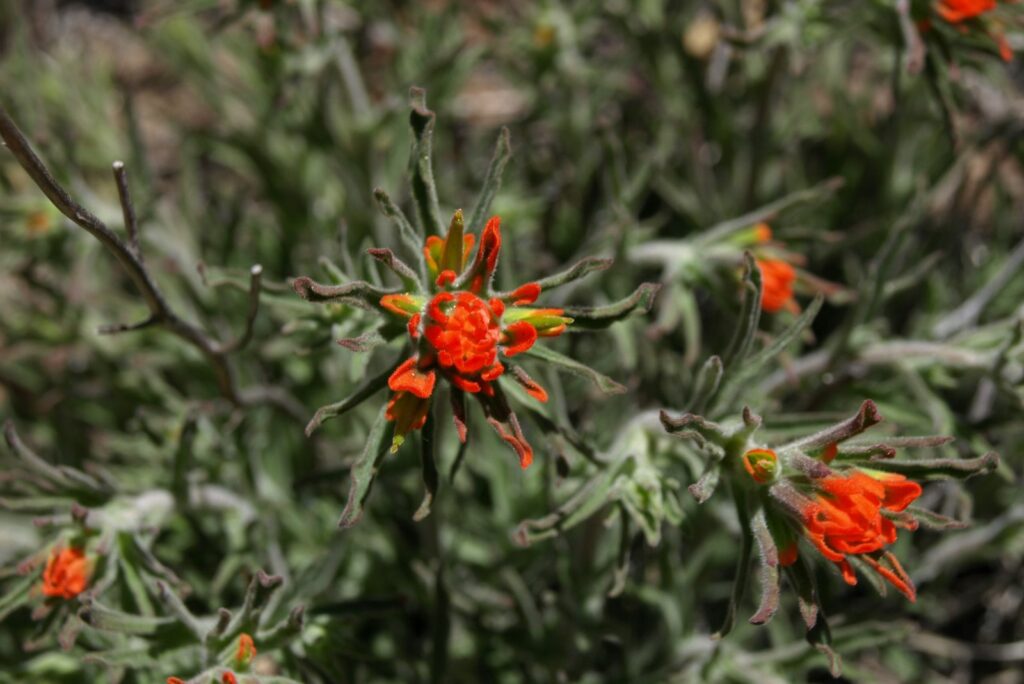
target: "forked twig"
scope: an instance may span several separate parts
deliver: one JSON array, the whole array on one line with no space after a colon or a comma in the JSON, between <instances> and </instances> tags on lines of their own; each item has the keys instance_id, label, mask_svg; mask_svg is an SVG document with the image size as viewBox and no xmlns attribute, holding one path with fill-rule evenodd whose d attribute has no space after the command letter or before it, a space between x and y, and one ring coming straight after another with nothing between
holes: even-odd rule
<instances>
[{"instance_id":1,"label":"forked twig","mask_svg":"<svg viewBox=\"0 0 1024 684\"><path fill-rule=\"evenodd\" d=\"M129 241L125 242L99 218L75 201L54 177L36 153L4 107L0 104L0 137L22 167L55 207L76 224L95 237L117 260L145 300L151 316L138 323L107 326L100 329L101 335L138 330L155 325L160 325L201 351L214 372L220 393L234 405L271 404L299 420L304 420L304 408L281 388L255 387L239 390L235 373L228 355L243 348L251 339L253 326L259 305L261 267L255 265L251 271L250 303L245 332L237 340L225 343L213 339L201 328L179 316L170 306L146 267L139 244L137 220L128 187L125 165L119 161L112 164Z\"/></svg>"}]
</instances>

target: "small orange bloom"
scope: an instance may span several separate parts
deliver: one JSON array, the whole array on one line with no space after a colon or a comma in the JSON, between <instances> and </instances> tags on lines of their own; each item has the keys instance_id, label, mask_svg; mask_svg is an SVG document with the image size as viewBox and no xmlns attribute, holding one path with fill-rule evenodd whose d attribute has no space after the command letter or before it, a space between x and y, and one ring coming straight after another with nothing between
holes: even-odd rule
<instances>
[{"instance_id":1,"label":"small orange bloom","mask_svg":"<svg viewBox=\"0 0 1024 684\"><path fill-rule=\"evenodd\" d=\"M171 676L166 679L166 684L185 684L185 681L177 677Z\"/></svg>"},{"instance_id":2,"label":"small orange bloom","mask_svg":"<svg viewBox=\"0 0 1024 684\"><path fill-rule=\"evenodd\" d=\"M43 573L43 581L42 590L43 594L49 597L73 598L85 590L89 578L90 564L83 551L78 548L69 547L59 550L54 548Z\"/></svg>"},{"instance_id":3,"label":"small orange bloom","mask_svg":"<svg viewBox=\"0 0 1024 684\"><path fill-rule=\"evenodd\" d=\"M222 675L221 682L222 680L222 684L237 684L237 679L234 673L229 671L225 671Z\"/></svg>"},{"instance_id":4,"label":"small orange bloom","mask_svg":"<svg viewBox=\"0 0 1024 684\"><path fill-rule=\"evenodd\" d=\"M774 480L778 469L777 456L773 450L765 448L747 450L742 457L743 465L748 474L759 484L766 484Z\"/></svg>"},{"instance_id":5,"label":"small orange bloom","mask_svg":"<svg viewBox=\"0 0 1024 684\"><path fill-rule=\"evenodd\" d=\"M832 474L815 482L819 490L814 498L806 500L800 512L806 536L822 555L838 565L847 584L856 584L856 576L847 556L855 556L863 560L911 601L917 599L914 586L893 554L883 549L897 540L896 524L885 514L903 512L922 492L920 485L898 474L888 473L872 473L856 470L846 474ZM903 524L914 530L916 524Z\"/></svg>"},{"instance_id":6,"label":"small orange bloom","mask_svg":"<svg viewBox=\"0 0 1024 684\"><path fill-rule=\"evenodd\" d=\"M771 228L767 223L761 222L754 226L754 235L755 241L761 243L771 241L773 234Z\"/></svg>"},{"instance_id":7,"label":"small orange bloom","mask_svg":"<svg viewBox=\"0 0 1024 684\"><path fill-rule=\"evenodd\" d=\"M997 0L940 0L934 8L940 17L950 24L957 25L980 18L985 14L996 9L998 4ZM1013 53L1006 39L1001 30L995 29L989 34L996 42L1002 59L1008 62L1012 59Z\"/></svg>"},{"instance_id":8,"label":"small orange bloom","mask_svg":"<svg viewBox=\"0 0 1024 684\"><path fill-rule=\"evenodd\" d=\"M793 565L796 561L798 557L798 550L796 542L791 542L778 548L778 554L779 564L785 567Z\"/></svg>"},{"instance_id":9,"label":"small orange bloom","mask_svg":"<svg viewBox=\"0 0 1024 684\"><path fill-rule=\"evenodd\" d=\"M417 352L395 369L387 382L393 393L386 412L387 419L396 422L393 451L404 441L404 434L423 427L439 374L459 390L483 397L495 397L494 382L507 371L502 360L529 350L540 337L553 337L561 334L571 322L562 309L544 309L529 307L542 292L539 283L527 283L509 293L490 294L490 287L501 246L500 217L491 217L483 230L474 260L467 265L475 241L471 235L462 236L462 214L457 212L445 239L434 236L427 239L424 254L437 293L429 299L408 294L387 295L381 299L380 307L405 319L410 339L416 344ZM532 451L519 434L500 433L514 447L524 469L532 460ZM517 372L514 376L536 400L546 401L547 393L524 374Z\"/></svg>"},{"instance_id":10,"label":"small orange bloom","mask_svg":"<svg viewBox=\"0 0 1024 684\"><path fill-rule=\"evenodd\" d=\"M997 0L940 0L935 10L946 21L950 23L960 23L979 16L995 9L997 5Z\"/></svg>"},{"instance_id":11,"label":"small orange bloom","mask_svg":"<svg viewBox=\"0 0 1024 684\"><path fill-rule=\"evenodd\" d=\"M253 638L248 633L242 633L239 637L237 649L235 657L235 662L237 667L242 668L247 667L255 656L257 652L255 647Z\"/></svg>"},{"instance_id":12,"label":"small orange bloom","mask_svg":"<svg viewBox=\"0 0 1024 684\"><path fill-rule=\"evenodd\" d=\"M762 300L761 305L763 310L770 313L778 312L784 308L794 310L797 306L793 298L793 284L796 278L795 270L789 263L776 259L758 259L757 264L762 274Z\"/></svg>"}]
</instances>

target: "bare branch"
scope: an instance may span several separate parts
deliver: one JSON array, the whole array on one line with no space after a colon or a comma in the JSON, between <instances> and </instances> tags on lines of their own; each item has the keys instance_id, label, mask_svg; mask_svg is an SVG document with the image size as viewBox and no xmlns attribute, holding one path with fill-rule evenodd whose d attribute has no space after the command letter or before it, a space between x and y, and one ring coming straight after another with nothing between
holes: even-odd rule
<instances>
[{"instance_id":1,"label":"bare branch","mask_svg":"<svg viewBox=\"0 0 1024 684\"><path fill-rule=\"evenodd\" d=\"M140 330L151 326L160 322L155 316L151 316L139 322L132 324L113 324L101 326L97 329L98 334L103 335L110 335Z\"/></svg>"},{"instance_id":2,"label":"bare branch","mask_svg":"<svg viewBox=\"0 0 1024 684\"><path fill-rule=\"evenodd\" d=\"M218 345L219 352L223 354L233 353L242 349L252 340L255 320L259 312L261 288L262 266L256 263L250 270L249 305L245 328L243 334L231 342Z\"/></svg>"},{"instance_id":3,"label":"bare branch","mask_svg":"<svg viewBox=\"0 0 1024 684\"><path fill-rule=\"evenodd\" d=\"M283 389L251 388L243 392L238 389L234 369L226 354L244 345L251 335L251 325L256 303L250 305L250 319L247 330L237 344L225 345L213 339L201 328L181 318L172 310L144 264L138 248L134 211L129 198L123 163L115 163L113 167L132 247L123 240L96 216L75 201L53 176L31 146L4 107L0 104L0 136L20 165L58 210L97 239L117 260L144 298L152 316L142 323L108 328L104 332L122 332L159 324L201 351L213 369L220 393L235 406L264 403L276 406L293 416L297 416L295 402ZM255 289L258 298L258 287L250 286L250 293ZM259 274L253 272L252 277L258 280Z\"/></svg>"},{"instance_id":4,"label":"bare branch","mask_svg":"<svg viewBox=\"0 0 1024 684\"><path fill-rule=\"evenodd\" d=\"M132 199L130 193L125 165L122 161L115 161L112 166L114 176L117 187L124 220L124 225L128 235L131 248L140 263L144 261L139 241L137 220Z\"/></svg>"}]
</instances>

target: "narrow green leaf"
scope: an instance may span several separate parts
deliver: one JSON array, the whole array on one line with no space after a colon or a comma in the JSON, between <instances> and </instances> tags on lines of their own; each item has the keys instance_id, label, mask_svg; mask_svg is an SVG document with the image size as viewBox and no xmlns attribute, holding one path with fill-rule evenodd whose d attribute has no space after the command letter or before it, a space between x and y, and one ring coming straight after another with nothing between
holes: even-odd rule
<instances>
[{"instance_id":1,"label":"narrow green leaf","mask_svg":"<svg viewBox=\"0 0 1024 684\"><path fill-rule=\"evenodd\" d=\"M126 532L119 532L116 539L117 547L117 562L119 563L121 578L127 586L137 610L144 616L154 616L155 612L144 583L137 569L137 558L135 552L135 546L132 535Z\"/></svg>"},{"instance_id":2,"label":"narrow green leaf","mask_svg":"<svg viewBox=\"0 0 1024 684\"><path fill-rule=\"evenodd\" d=\"M980 456L968 459L951 459L899 460L895 459L874 461L870 463L870 468L883 471L899 473L915 479L964 479L994 471L998 467L999 459L997 454L990 452Z\"/></svg>"},{"instance_id":3,"label":"narrow green leaf","mask_svg":"<svg viewBox=\"0 0 1024 684\"><path fill-rule=\"evenodd\" d=\"M482 228L489 212L494 198L501 187L503 173L511 155L510 133L508 127L502 127L497 140L494 153L490 162L483 185L472 213L468 226L469 232L478 233Z\"/></svg>"},{"instance_id":4,"label":"narrow green leaf","mask_svg":"<svg viewBox=\"0 0 1024 684\"><path fill-rule=\"evenodd\" d=\"M797 191L739 217L714 225L701 232L695 242L698 246L718 242L727 238L733 233L755 225L756 223L773 219L781 212L799 204L822 201L832 196L844 184L844 180L838 176L826 180L816 186Z\"/></svg>"},{"instance_id":5,"label":"narrow green leaf","mask_svg":"<svg viewBox=\"0 0 1024 684\"><path fill-rule=\"evenodd\" d=\"M607 270L613 263L613 259L608 258L586 257L566 270L541 279L537 281L543 291L547 291L582 278L592 272Z\"/></svg>"},{"instance_id":6,"label":"narrow green leaf","mask_svg":"<svg viewBox=\"0 0 1024 684\"><path fill-rule=\"evenodd\" d=\"M561 370L589 379L599 390L608 395L625 393L626 388L622 385L593 369L559 353L543 345L536 344L524 353L528 356L551 364Z\"/></svg>"},{"instance_id":7,"label":"narrow green leaf","mask_svg":"<svg viewBox=\"0 0 1024 684\"><path fill-rule=\"evenodd\" d=\"M759 606L755 614L749 619L750 623L759 625L767 623L773 616L778 609L780 593L780 580L778 550L768 528L763 509L759 509L750 522L751 530L758 547L760 566L759 580L761 587L761 597Z\"/></svg>"},{"instance_id":8,"label":"narrow green leaf","mask_svg":"<svg viewBox=\"0 0 1024 684\"><path fill-rule=\"evenodd\" d=\"M824 302L823 296L819 294L794 322L768 345L747 359L730 373L724 384L720 393L721 400L719 405L728 405L738 391L747 385L750 379L754 377L764 366L773 360L804 332L813 322Z\"/></svg>"},{"instance_id":9,"label":"narrow green leaf","mask_svg":"<svg viewBox=\"0 0 1024 684\"><path fill-rule=\"evenodd\" d=\"M963 529L969 527L969 523L952 518L921 507L913 506L909 506L906 510L911 516L919 522L922 527L935 530Z\"/></svg>"},{"instance_id":10,"label":"narrow green leaf","mask_svg":"<svg viewBox=\"0 0 1024 684\"><path fill-rule=\"evenodd\" d=\"M577 490L569 499L553 512L541 518L524 520L519 525L515 534L516 541L524 546L569 530L589 518L613 499L612 490L620 476L628 476L636 469L635 459L627 456L614 466L590 479Z\"/></svg>"},{"instance_id":11,"label":"narrow green leaf","mask_svg":"<svg viewBox=\"0 0 1024 684\"><path fill-rule=\"evenodd\" d=\"M698 504L702 504L712 496L719 482L721 469L719 463L715 462L709 464L697 482L689 486L688 490L694 497Z\"/></svg>"},{"instance_id":12,"label":"narrow green leaf","mask_svg":"<svg viewBox=\"0 0 1024 684\"><path fill-rule=\"evenodd\" d=\"M423 284L419 275L415 272L389 249L383 248L372 248L365 250L368 254L397 275L398 275L405 290L414 292L422 290Z\"/></svg>"},{"instance_id":13,"label":"narrow green leaf","mask_svg":"<svg viewBox=\"0 0 1024 684\"><path fill-rule=\"evenodd\" d=\"M752 552L753 548L753 534L750 527L750 519L749 506L745 491L734 491L734 500L742 531L741 542L733 586L725 617L721 626L711 637L715 639L722 639L730 633L734 625L739 606L745 594L749 578Z\"/></svg>"},{"instance_id":14,"label":"narrow green leaf","mask_svg":"<svg viewBox=\"0 0 1024 684\"><path fill-rule=\"evenodd\" d=\"M9 587L7 592L0 599L0 621L3 621L11 613L27 603L30 597L30 592L34 584L39 581L36 573L32 573L21 577Z\"/></svg>"},{"instance_id":15,"label":"narrow green leaf","mask_svg":"<svg viewBox=\"0 0 1024 684\"><path fill-rule=\"evenodd\" d=\"M653 283L643 283L629 296L617 302L603 306L587 307L565 307L565 315L573 319L573 323L568 330L573 331L581 329L601 329L625 318L635 312L646 313L650 311L661 285Z\"/></svg>"},{"instance_id":16,"label":"narrow green leaf","mask_svg":"<svg viewBox=\"0 0 1024 684\"><path fill-rule=\"evenodd\" d=\"M305 428L305 433L308 437L325 421L339 416L357 406L387 385L388 379L398 365L397 361L388 367L382 372L366 380L350 395L341 401L319 408Z\"/></svg>"},{"instance_id":17,"label":"narrow green leaf","mask_svg":"<svg viewBox=\"0 0 1024 684\"><path fill-rule=\"evenodd\" d=\"M361 517L379 467L389 450L394 429L394 423L385 418L386 407L381 407L368 435L363 453L351 468L349 493L347 502L338 523L338 527L349 528L356 524Z\"/></svg>"},{"instance_id":18,"label":"narrow green leaf","mask_svg":"<svg viewBox=\"0 0 1024 684\"><path fill-rule=\"evenodd\" d=\"M740 313L734 333L726 352L722 358L725 367L731 370L745 359L751 347L758 328L761 313L762 281L761 273L751 252L744 252L744 271L742 283L743 296Z\"/></svg>"},{"instance_id":19,"label":"narrow green leaf","mask_svg":"<svg viewBox=\"0 0 1024 684\"><path fill-rule=\"evenodd\" d=\"M109 608L99 603L94 598L86 601L84 606L80 609L78 615L86 624L95 629L102 631L118 632L126 634L142 636L154 636L177 624L176 618L143 616L133 615Z\"/></svg>"},{"instance_id":20,"label":"narrow green leaf","mask_svg":"<svg viewBox=\"0 0 1024 684\"><path fill-rule=\"evenodd\" d=\"M435 459L436 450L435 427L435 417L430 415L421 430L421 450L420 448L422 478L424 486L424 497L419 507L412 517L414 521L421 521L430 514L432 503L436 495L439 484L438 472Z\"/></svg>"},{"instance_id":21,"label":"narrow green leaf","mask_svg":"<svg viewBox=\"0 0 1024 684\"><path fill-rule=\"evenodd\" d=\"M413 226L404 213L383 189L377 187L373 194L377 206L383 215L389 218L397 226L400 238L409 254L413 255L419 273L424 282L426 281L426 269L422 250L425 238L422 232Z\"/></svg>"},{"instance_id":22,"label":"narrow green leaf","mask_svg":"<svg viewBox=\"0 0 1024 684\"><path fill-rule=\"evenodd\" d=\"M701 413L708 404L715 396L718 391L724 368L720 357L713 355L703 365L697 377L689 404L694 412Z\"/></svg>"},{"instance_id":23,"label":"narrow green leaf","mask_svg":"<svg viewBox=\"0 0 1024 684\"><path fill-rule=\"evenodd\" d=\"M364 281L353 281L340 285L325 285L314 281L306 276L299 276L292 281L292 287L297 294L307 301L318 303L335 301L366 309L385 311L380 305L381 298L389 294L399 294L402 290L396 288L392 289L382 289Z\"/></svg>"},{"instance_id":24,"label":"narrow green leaf","mask_svg":"<svg viewBox=\"0 0 1024 684\"><path fill-rule=\"evenodd\" d=\"M410 171L413 196L423 233L440 235L443 227L432 165L432 145L436 115L426 107L426 91L415 87L410 89L410 122L414 138L410 158Z\"/></svg>"}]
</instances>

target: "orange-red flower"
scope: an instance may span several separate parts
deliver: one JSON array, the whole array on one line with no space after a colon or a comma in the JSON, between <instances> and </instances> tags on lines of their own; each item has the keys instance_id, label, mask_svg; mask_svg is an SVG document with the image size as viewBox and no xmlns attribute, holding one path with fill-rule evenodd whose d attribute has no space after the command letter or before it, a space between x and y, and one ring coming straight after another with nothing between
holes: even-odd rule
<instances>
[{"instance_id":1,"label":"orange-red flower","mask_svg":"<svg viewBox=\"0 0 1024 684\"><path fill-rule=\"evenodd\" d=\"M239 637L237 648L234 660L236 667L244 669L248 667L257 652L255 646L253 638L247 633L242 633Z\"/></svg>"},{"instance_id":2,"label":"orange-red flower","mask_svg":"<svg viewBox=\"0 0 1024 684\"><path fill-rule=\"evenodd\" d=\"M798 310L798 306L793 297L793 284L796 279L796 273L793 267L785 261L777 259L758 259L757 264L762 276L762 295L761 306L764 311L771 313L777 312L785 308L792 311Z\"/></svg>"},{"instance_id":3,"label":"orange-red flower","mask_svg":"<svg viewBox=\"0 0 1024 684\"><path fill-rule=\"evenodd\" d=\"M939 0L936 10L943 19L950 23L959 23L979 16L997 8L997 0Z\"/></svg>"},{"instance_id":4,"label":"orange-red flower","mask_svg":"<svg viewBox=\"0 0 1024 684\"><path fill-rule=\"evenodd\" d=\"M90 563L81 549L72 547L60 549L53 549L43 573L42 580L42 591L45 596L69 599L73 598L85 590L88 583L90 571Z\"/></svg>"},{"instance_id":5,"label":"orange-red flower","mask_svg":"<svg viewBox=\"0 0 1024 684\"><path fill-rule=\"evenodd\" d=\"M747 450L742 457L743 466L748 474L759 484L767 484L774 480L778 471L778 461L776 453L772 449L762 448Z\"/></svg>"},{"instance_id":6,"label":"orange-red flower","mask_svg":"<svg viewBox=\"0 0 1024 684\"><path fill-rule=\"evenodd\" d=\"M853 470L844 474L834 473L815 481L817 491L812 498L803 498L799 512L806 537L824 557L836 563L848 585L857 584L856 576L848 558L852 556L863 560L911 601L916 599L915 588L895 556L884 549L897 540L897 523L908 529L916 529L916 522L905 516L891 519L890 515L902 512L921 495L921 486L899 474L860 470ZM795 548L786 560L793 562L796 558Z\"/></svg>"},{"instance_id":7,"label":"orange-red flower","mask_svg":"<svg viewBox=\"0 0 1024 684\"><path fill-rule=\"evenodd\" d=\"M539 338L559 336L572 321L561 309L547 309L531 307L542 291L539 283L528 283L508 293L491 293L491 283L501 247L500 217L492 217L485 226L473 262L466 266L475 241L472 235L462 235L462 212L456 212L447 237L428 237L423 252L436 294L429 298L410 294L392 294L384 296L379 303L384 310L406 319L408 335L417 347L414 355L401 364L390 376L388 384L393 393L385 416L395 423L394 451L404 440L404 435L423 426L426 421L438 376L447 380L456 391L468 392L484 399L495 395L495 383L506 371L504 360L529 350ZM532 451L514 423L512 434L492 421L502 437L514 447L524 469L532 462ZM522 371L510 374L536 399L546 402L546 392ZM464 429L460 428L460 438L465 439Z\"/></svg>"},{"instance_id":8,"label":"orange-red flower","mask_svg":"<svg viewBox=\"0 0 1024 684\"><path fill-rule=\"evenodd\" d=\"M996 9L998 5L997 0L940 0L935 6L936 13L945 21L954 25L959 25L972 20L981 18L985 14ZM1005 61L1010 61L1012 57L1012 51L1002 31L994 28L989 35L997 42L1001 58Z\"/></svg>"}]
</instances>

